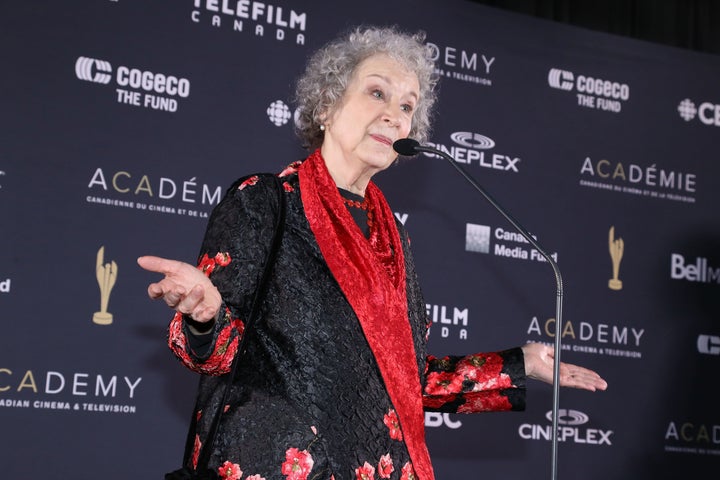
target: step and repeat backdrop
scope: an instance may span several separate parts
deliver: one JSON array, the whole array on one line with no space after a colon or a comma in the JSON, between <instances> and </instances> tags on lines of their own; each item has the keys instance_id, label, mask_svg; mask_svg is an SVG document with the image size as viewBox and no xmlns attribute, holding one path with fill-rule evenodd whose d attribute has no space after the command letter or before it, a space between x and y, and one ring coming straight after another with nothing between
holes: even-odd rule
<instances>
[{"instance_id":1,"label":"step and repeat backdrop","mask_svg":"<svg viewBox=\"0 0 720 480\"><path fill-rule=\"evenodd\" d=\"M429 348L436 355L498 350L532 341L552 343L561 334L563 359L599 370L610 383L607 392L560 391L559 475L563 479L671 479L720 470L720 412L715 392L720 368L720 58L582 30L492 9L461 0L419 1L78 0L5 2L0 7L0 97L0 316L0 475L3 479L54 478L154 479L179 466L198 378L178 363L165 345L170 310L147 297L146 285L158 278L136 266L136 257L151 253L194 263L208 216L234 178L253 172L276 172L305 155L293 133L292 87L312 50L357 24L398 25L409 31L424 30L441 76L440 99L430 143L449 153L555 257L564 278L563 323L555 329L556 283L549 263L443 159L424 154L402 160L375 178L411 236L432 327ZM550 477L552 386L531 381L526 412L426 416L428 442L439 480Z\"/></svg>"}]
</instances>

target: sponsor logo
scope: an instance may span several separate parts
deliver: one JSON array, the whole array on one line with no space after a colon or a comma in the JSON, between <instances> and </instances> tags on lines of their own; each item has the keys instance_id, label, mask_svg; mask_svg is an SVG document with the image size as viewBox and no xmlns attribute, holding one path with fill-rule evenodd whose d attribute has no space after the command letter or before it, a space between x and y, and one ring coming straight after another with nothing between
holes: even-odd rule
<instances>
[{"instance_id":1,"label":"sponsor logo","mask_svg":"<svg viewBox=\"0 0 720 480\"><path fill-rule=\"evenodd\" d=\"M605 159L596 160L586 157L580 167L580 179L579 184L584 187L593 188L619 193L635 195L648 198L688 203L695 203L695 195L697 191L697 176L693 173L665 169L654 164L647 166L631 163L627 164L619 161L613 161Z\"/></svg>"},{"instance_id":2,"label":"sponsor logo","mask_svg":"<svg viewBox=\"0 0 720 480\"><path fill-rule=\"evenodd\" d=\"M275 125L279 127L287 124L293 115L291 112L290 108L286 103L281 100L276 100L269 105L266 111L269 120Z\"/></svg>"},{"instance_id":3,"label":"sponsor logo","mask_svg":"<svg viewBox=\"0 0 720 480\"><path fill-rule=\"evenodd\" d=\"M612 277L608 282L609 288L613 290L622 290L622 281L618 278L620 265L624 252L624 240L621 238L615 238L614 231L614 226L611 226L609 232L609 249L612 265Z\"/></svg>"},{"instance_id":4,"label":"sponsor logo","mask_svg":"<svg viewBox=\"0 0 720 480\"><path fill-rule=\"evenodd\" d=\"M78 79L85 81L107 85L114 79L115 83L116 101L120 103L155 110L174 112L178 111L178 98L185 99L190 96L190 81L186 78L178 77L122 65L117 68L113 78L113 68L109 61L80 56L76 59L75 70Z\"/></svg>"},{"instance_id":5,"label":"sponsor logo","mask_svg":"<svg viewBox=\"0 0 720 480\"><path fill-rule=\"evenodd\" d=\"M110 295L116 281L118 269L116 262L112 261L108 263L104 263L104 246L101 246L96 255L96 277L100 291L100 311L95 312L92 319L95 324L102 325L110 325L113 321L113 315L107 311Z\"/></svg>"},{"instance_id":6,"label":"sponsor logo","mask_svg":"<svg viewBox=\"0 0 720 480\"><path fill-rule=\"evenodd\" d=\"M495 141L489 137L478 133L459 131L451 134L449 139L453 142L449 146L441 143L434 143L428 142L428 145L449 155L458 163L473 165L480 167L514 173L519 173L519 164L521 159L512 155L490 152L496 145ZM440 158L439 156L428 152L423 152L423 155L433 158Z\"/></svg>"},{"instance_id":7,"label":"sponsor logo","mask_svg":"<svg viewBox=\"0 0 720 480\"><path fill-rule=\"evenodd\" d=\"M671 271L670 275L672 279L679 280L683 280L693 282L711 284L720 284L720 267L715 268L710 265L707 258L697 256L691 264L682 254L671 253Z\"/></svg>"},{"instance_id":8,"label":"sponsor logo","mask_svg":"<svg viewBox=\"0 0 720 480\"><path fill-rule=\"evenodd\" d=\"M28 369L21 370L0 366L0 407L46 410L103 413L134 414L138 408L132 402L138 394L138 388L143 378L127 375L80 372L64 372L49 370L42 373Z\"/></svg>"},{"instance_id":9,"label":"sponsor logo","mask_svg":"<svg viewBox=\"0 0 720 480\"><path fill-rule=\"evenodd\" d=\"M694 120L696 118L705 125L712 126L720 126L720 104L714 104L710 102L702 102L697 108L695 103L691 99L686 98L679 103L677 110L681 118L687 122Z\"/></svg>"},{"instance_id":10,"label":"sponsor logo","mask_svg":"<svg viewBox=\"0 0 720 480\"><path fill-rule=\"evenodd\" d=\"M299 11L286 7L257 1L243 0L193 0L193 9L190 16L192 23L203 24L216 28L228 28L235 32L252 34L256 37L267 38L272 38L278 41L288 41L293 42L297 45L305 45L308 20L307 13Z\"/></svg>"},{"instance_id":11,"label":"sponsor logo","mask_svg":"<svg viewBox=\"0 0 720 480\"><path fill-rule=\"evenodd\" d=\"M666 429L664 439L666 443L663 450L670 452L700 455L720 455L720 425L716 425L686 421L680 422L670 421Z\"/></svg>"},{"instance_id":12,"label":"sponsor logo","mask_svg":"<svg viewBox=\"0 0 720 480\"><path fill-rule=\"evenodd\" d=\"M720 356L720 336L712 335L708 335L702 334L697 337L697 348L699 353L710 355Z\"/></svg>"},{"instance_id":13,"label":"sponsor logo","mask_svg":"<svg viewBox=\"0 0 720 480\"><path fill-rule=\"evenodd\" d=\"M568 92L576 91L578 106L617 113L621 111L623 102L629 101L630 89L629 85L618 82L574 73L570 71L556 68L551 68L548 72L548 85L552 88Z\"/></svg>"},{"instance_id":14,"label":"sponsor logo","mask_svg":"<svg viewBox=\"0 0 720 480\"><path fill-rule=\"evenodd\" d=\"M481 253L520 260L528 260L547 263L547 260L540 251L532 247L526 238L518 232L508 231L501 227L492 227L480 224L466 223L466 241L465 250L469 252ZM558 258L557 251L549 255L556 263Z\"/></svg>"},{"instance_id":15,"label":"sponsor logo","mask_svg":"<svg viewBox=\"0 0 720 480\"><path fill-rule=\"evenodd\" d=\"M425 412L425 426L433 428L442 427L446 427L452 429L459 429L462 425L461 421L455 421L450 418L450 414L446 413L434 412Z\"/></svg>"},{"instance_id":16,"label":"sponsor logo","mask_svg":"<svg viewBox=\"0 0 720 480\"><path fill-rule=\"evenodd\" d=\"M559 442L565 442L577 444L585 444L595 446L612 446L612 441L611 436L615 433L611 430L605 430L597 428L593 428L589 425L590 421L590 417L586 414L577 410L565 409L558 409L558 425L557 438ZM551 425L525 423L518 426L518 433L520 437L526 440L552 440L552 425L553 413L551 409L545 416Z\"/></svg>"},{"instance_id":17,"label":"sponsor logo","mask_svg":"<svg viewBox=\"0 0 720 480\"><path fill-rule=\"evenodd\" d=\"M457 48L458 47L439 45L435 43L427 42L426 44L431 54L431 58L436 64L435 72L442 77L450 78L464 82L487 86L492 86L491 70L495 61L495 57L480 53Z\"/></svg>"},{"instance_id":18,"label":"sponsor logo","mask_svg":"<svg viewBox=\"0 0 720 480\"><path fill-rule=\"evenodd\" d=\"M110 83L112 76L112 68L109 62L81 56L76 61L75 69L77 77L82 80L89 81L97 83L106 84Z\"/></svg>"},{"instance_id":19,"label":"sponsor logo","mask_svg":"<svg viewBox=\"0 0 720 480\"><path fill-rule=\"evenodd\" d=\"M622 325L614 325L606 323L575 322L571 320L567 320L562 323L561 341L561 350L570 351L596 355L642 359L641 342L646 330ZM553 345L557 330L555 318L548 318L543 321L537 317L532 317L528 325L526 332L530 340Z\"/></svg>"},{"instance_id":20,"label":"sponsor logo","mask_svg":"<svg viewBox=\"0 0 720 480\"><path fill-rule=\"evenodd\" d=\"M468 336L467 328L469 319L469 312L468 308L455 307L442 305L426 304L427 317L432 321L433 326L438 325L440 330L440 336L447 339L451 334L462 340L467 340Z\"/></svg>"},{"instance_id":21,"label":"sponsor logo","mask_svg":"<svg viewBox=\"0 0 720 480\"><path fill-rule=\"evenodd\" d=\"M187 216L202 219L207 219L213 206L219 203L224 189L221 185L213 187L207 184L199 184L196 177L183 181L176 180L166 177L152 178L145 174L139 175L126 171L106 172L101 168L97 168L92 174L88 184L88 192L85 202L95 204L146 212Z\"/></svg>"}]
</instances>

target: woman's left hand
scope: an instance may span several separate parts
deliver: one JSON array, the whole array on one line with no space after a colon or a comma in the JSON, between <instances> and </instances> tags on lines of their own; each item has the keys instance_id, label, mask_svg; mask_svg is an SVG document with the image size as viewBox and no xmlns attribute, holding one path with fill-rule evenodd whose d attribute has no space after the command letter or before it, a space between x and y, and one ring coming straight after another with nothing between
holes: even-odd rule
<instances>
[{"instance_id":1,"label":"woman's left hand","mask_svg":"<svg viewBox=\"0 0 720 480\"><path fill-rule=\"evenodd\" d=\"M532 342L522 346L525 362L525 369L527 377L542 381L551 384L553 383L554 365L555 356L553 347L544 344ZM593 391L607 389L607 382L595 371L576 365L563 362L560 362L559 374L561 387L569 387L583 389Z\"/></svg>"}]
</instances>

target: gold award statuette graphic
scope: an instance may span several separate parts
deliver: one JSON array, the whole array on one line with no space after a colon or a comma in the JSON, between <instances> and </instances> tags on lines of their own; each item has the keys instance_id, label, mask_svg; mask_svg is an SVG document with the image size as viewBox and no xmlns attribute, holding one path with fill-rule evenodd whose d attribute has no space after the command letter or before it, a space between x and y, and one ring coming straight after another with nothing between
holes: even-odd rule
<instances>
[{"instance_id":1,"label":"gold award statuette graphic","mask_svg":"<svg viewBox=\"0 0 720 480\"><path fill-rule=\"evenodd\" d=\"M100 325L108 325L112 323L113 319L113 315L107 311L111 291L115 284L117 276L117 265L115 261L103 264L104 258L104 245L97 251L96 268L96 276L100 291L100 311L94 313L93 318L94 323Z\"/></svg>"},{"instance_id":2,"label":"gold award statuette graphic","mask_svg":"<svg viewBox=\"0 0 720 480\"><path fill-rule=\"evenodd\" d=\"M622 290L622 281L618 279L620 263L624 252L624 242L622 238L614 239L614 226L611 226L609 232L609 250L612 263L612 277L608 283L609 288L615 290Z\"/></svg>"}]
</instances>

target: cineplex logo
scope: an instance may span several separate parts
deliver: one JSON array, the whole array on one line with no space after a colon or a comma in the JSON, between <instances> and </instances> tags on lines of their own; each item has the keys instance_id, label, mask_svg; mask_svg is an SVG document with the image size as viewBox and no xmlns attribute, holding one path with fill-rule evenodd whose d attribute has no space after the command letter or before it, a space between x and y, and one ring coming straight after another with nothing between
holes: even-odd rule
<instances>
[{"instance_id":1,"label":"cineplex logo","mask_svg":"<svg viewBox=\"0 0 720 480\"><path fill-rule=\"evenodd\" d=\"M548 83L550 87L569 92L576 91L578 105L584 107L619 113L622 107L622 102L629 100L630 90L629 85L613 81L582 75L577 75L571 71L555 68L551 68L548 73Z\"/></svg>"},{"instance_id":2,"label":"cineplex logo","mask_svg":"<svg viewBox=\"0 0 720 480\"><path fill-rule=\"evenodd\" d=\"M611 430L604 430L596 428L590 428L586 425L590 420L588 415L580 411L568 409L558 409L558 441L563 442L569 442L577 444L602 445L612 446L610 437L614 432ZM519 436L524 439L529 440L552 440L552 425L526 424L521 424L518 429ZM547 420L552 422L552 411L547 411L546 416Z\"/></svg>"},{"instance_id":3,"label":"cineplex logo","mask_svg":"<svg viewBox=\"0 0 720 480\"><path fill-rule=\"evenodd\" d=\"M520 158L499 153L491 153L486 151L494 148L496 144L494 140L482 134L464 131L459 131L451 134L450 137L453 143L449 146L439 143L434 143L428 142L428 145L433 147L453 157L456 162L471 165L475 164L480 167L509 172L519 173L519 168ZM440 158L440 156L425 152L424 155L435 158Z\"/></svg>"},{"instance_id":4,"label":"cineplex logo","mask_svg":"<svg viewBox=\"0 0 720 480\"><path fill-rule=\"evenodd\" d=\"M178 108L178 98L188 98L190 94L190 81L186 78L179 77L121 65L117 68L113 78L113 68L109 61L82 56L77 58L75 65L75 72L78 79L85 81L107 85L115 78L116 87L116 101L120 103L150 109L171 112L176 112Z\"/></svg>"}]
</instances>

